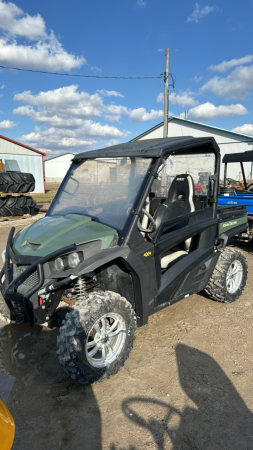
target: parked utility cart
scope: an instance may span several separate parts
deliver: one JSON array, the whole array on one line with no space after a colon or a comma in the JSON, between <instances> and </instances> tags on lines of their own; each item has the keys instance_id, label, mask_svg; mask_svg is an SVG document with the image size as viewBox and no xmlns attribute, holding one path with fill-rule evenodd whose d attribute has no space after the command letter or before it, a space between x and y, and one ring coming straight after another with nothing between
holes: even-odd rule
<instances>
[{"instance_id":1,"label":"parked utility cart","mask_svg":"<svg viewBox=\"0 0 253 450\"><path fill-rule=\"evenodd\" d=\"M227 303L236 300L241 294L247 279L247 262L242 252L232 248L226 248L227 238L247 230L247 215L245 207L217 209L220 156L219 148L213 138L199 138L183 137L138 141L76 155L46 216L14 235L14 227L10 232L6 249L4 266L1 272L1 312L18 323L28 320L31 326L38 324L48 327L59 326L58 349L59 360L68 374L74 379L82 383L101 381L117 372L128 357L133 345L136 327L146 324L150 315L169 305L204 289L215 300ZM209 179L203 181L202 189L195 192L194 184L199 183L199 172L210 172Z\"/></svg>"},{"instance_id":2,"label":"parked utility cart","mask_svg":"<svg viewBox=\"0 0 253 450\"><path fill-rule=\"evenodd\" d=\"M224 187L220 187L220 194L218 200L218 204L222 206L227 205L229 206L234 205L238 205L239 208L242 205L246 205L247 209L249 226L247 232L247 234L243 236L246 239L251 240L253 237L253 185L252 181L247 182L245 173L244 164L245 162L249 162L253 163L253 151L248 151L244 152L229 154L225 154L222 161L224 164ZM227 179L227 165L236 163L240 163L241 171L243 179L244 189L238 189L234 186L229 186L229 181L234 181ZM237 238L241 239L241 236L237 236Z\"/></svg>"}]
</instances>

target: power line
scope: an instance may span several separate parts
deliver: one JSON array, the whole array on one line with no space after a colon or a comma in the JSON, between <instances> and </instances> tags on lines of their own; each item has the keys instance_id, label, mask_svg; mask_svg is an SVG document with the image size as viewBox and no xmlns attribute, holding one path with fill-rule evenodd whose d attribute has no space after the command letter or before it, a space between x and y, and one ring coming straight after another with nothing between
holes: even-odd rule
<instances>
[{"instance_id":1,"label":"power line","mask_svg":"<svg viewBox=\"0 0 253 450\"><path fill-rule=\"evenodd\" d=\"M39 70L27 69L23 69L21 68L4 66L0 65L0 68L13 70L29 72L36 73L48 74L52 75L65 76L74 77L89 78L110 79L133 79L131 80L138 79L160 79L162 78L164 74L161 74L158 76L133 77L115 76L104 76L92 75L74 74L66 73L52 72Z\"/></svg>"}]
</instances>

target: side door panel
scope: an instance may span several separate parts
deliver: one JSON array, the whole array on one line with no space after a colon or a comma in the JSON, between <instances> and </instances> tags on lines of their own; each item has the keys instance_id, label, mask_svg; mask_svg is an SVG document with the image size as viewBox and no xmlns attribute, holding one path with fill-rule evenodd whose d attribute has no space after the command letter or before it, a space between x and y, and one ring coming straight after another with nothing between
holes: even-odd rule
<instances>
[{"instance_id":1,"label":"side door panel","mask_svg":"<svg viewBox=\"0 0 253 450\"><path fill-rule=\"evenodd\" d=\"M186 216L182 216L187 225L182 228L170 232L167 230L165 235L160 236L155 243L155 250L156 266L158 282L158 292L155 301L155 307L165 302L170 303L178 298L203 289L207 283L210 264L205 265L205 261L208 261L214 253L214 245L217 228L218 219L212 219L212 208L207 208L189 214L189 221L185 220ZM161 258L163 254L169 251L182 242L189 238L193 236L194 242L192 250L185 256L164 272L161 272ZM169 222L161 225L164 228L169 227Z\"/></svg>"}]
</instances>

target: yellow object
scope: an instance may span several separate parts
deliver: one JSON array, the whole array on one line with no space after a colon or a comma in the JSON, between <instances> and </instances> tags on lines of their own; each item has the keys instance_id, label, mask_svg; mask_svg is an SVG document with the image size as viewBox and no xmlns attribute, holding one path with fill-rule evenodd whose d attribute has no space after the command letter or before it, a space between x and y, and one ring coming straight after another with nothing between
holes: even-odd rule
<instances>
[{"instance_id":1,"label":"yellow object","mask_svg":"<svg viewBox=\"0 0 253 450\"><path fill-rule=\"evenodd\" d=\"M1 450L10 450L12 447L14 439L15 431L15 426L13 418L10 412L3 402L0 399L0 446Z\"/></svg>"}]
</instances>

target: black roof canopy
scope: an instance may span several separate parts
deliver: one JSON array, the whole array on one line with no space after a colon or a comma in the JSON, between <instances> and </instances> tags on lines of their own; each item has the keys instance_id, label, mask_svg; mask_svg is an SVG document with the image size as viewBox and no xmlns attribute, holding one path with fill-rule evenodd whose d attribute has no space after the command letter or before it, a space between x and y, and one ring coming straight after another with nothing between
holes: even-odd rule
<instances>
[{"instance_id":1,"label":"black roof canopy","mask_svg":"<svg viewBox=\"0 0 253 450\"><path fill-rule=\"evenodd\" d=\"M244 151L246 152L227 154L225 154L222 161L223 163L247 162L253 162L253 151Z\"/></svg>"},{"instance_id":2,"label":"black roof canopy","mask_svg":"<svg viewBox=\"0 0 253 450\"><path fill-rule=\"evenodd\" d=\"M188 148L194 149L196 146L196 152L200 151L200 147L206 146L205 152L215 151L214 152L219 154L219 148L214 138L212 137L194 138L190 136L185 137L181 137L161 138L137 141L133 141L104 148L97 150L88 151L75 155L72 161L77 161L85 159L103 158L122 157L145 157L149 158L162 156L167 153L186 153Z\"/></svg>"}]
</instances>

